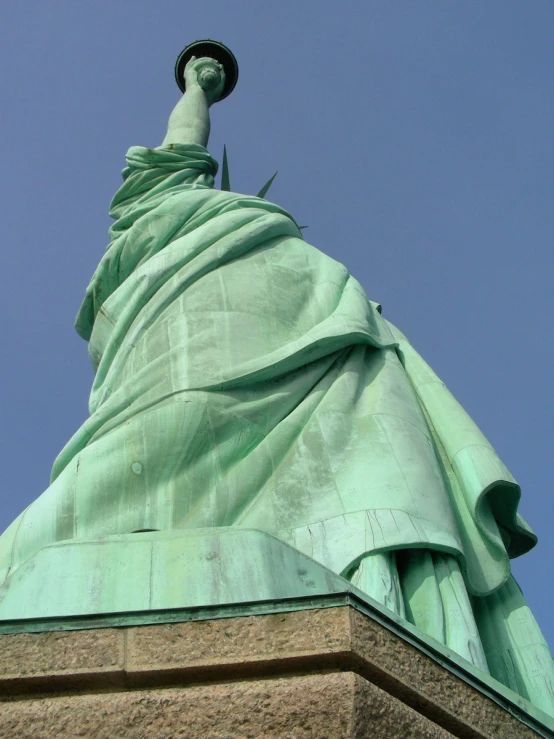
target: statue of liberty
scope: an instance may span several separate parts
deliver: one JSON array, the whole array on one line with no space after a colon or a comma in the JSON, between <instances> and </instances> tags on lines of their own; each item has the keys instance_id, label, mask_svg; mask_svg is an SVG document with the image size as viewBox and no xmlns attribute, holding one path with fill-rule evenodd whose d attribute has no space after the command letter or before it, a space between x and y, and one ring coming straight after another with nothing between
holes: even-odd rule
<instances>
[{"instance_id":1,"label":"statue of liberty","mask_svg":"<svg viewBox=\"0 0 554 739\"><path fill-rule=\"evenodd\" d=\"M111 202L110 244L91 280L75 323L78 333L88 342L95 375L90 397L90 416L55 459L50 486L0 536L0 584L41 548L56 542L152 530L164 531L214 527L241 527L265 531L343 576L378 602L549 713L553 713L553 667L548 647L510 571L510 559L529 551L537 539L518 512L520 488L479 429L398 329L390 324L345 267L306 242L293 217L262 197L213 189L217 165L206 149L210 129L209 106L231 93L237 75L235 59L223 45L202 43L189 46L177 65L184 94L170 116L166 137L158 148L130 147L122 184Z\"/></svg>"}]
</instances>

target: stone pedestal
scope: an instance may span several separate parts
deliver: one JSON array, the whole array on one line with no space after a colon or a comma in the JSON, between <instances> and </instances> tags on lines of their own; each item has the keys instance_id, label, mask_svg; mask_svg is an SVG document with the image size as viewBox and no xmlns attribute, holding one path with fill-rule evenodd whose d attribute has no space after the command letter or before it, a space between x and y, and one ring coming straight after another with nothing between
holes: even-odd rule
<instances>
[{"instance_id":1,"label":"stone pedestal","mask_svg":"<svg viewBox=\"0 0 554 739\"><path fill-rule=\"evenodd\" d=\"M5 739L39 739L84 737L98 739L136 739L286 737L291 739L359 737L391 739L463 737L501 739L551 736L547 718L490 679L481 681L464 670L462 662L450 661L445 651L417 643L414 634L390 623L350 593L245 607L233 606L201 611L182 610L28 623L5 623L0 639L0 738Z\"/></svg>"}]
</instances>

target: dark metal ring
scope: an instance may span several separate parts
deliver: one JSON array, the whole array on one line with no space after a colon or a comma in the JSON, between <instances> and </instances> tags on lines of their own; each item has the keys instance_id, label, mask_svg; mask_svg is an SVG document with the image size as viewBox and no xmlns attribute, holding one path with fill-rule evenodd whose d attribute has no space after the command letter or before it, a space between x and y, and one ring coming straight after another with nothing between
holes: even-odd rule
<instances>
[{"instance_id":1,"label":"dark metal ring","mask_svg":"<svg viewBox=\"0 0 554 739\"><path fill-rule=\"evenodd\" d=\"M175 76L177 84L183 93L186 89L186 85L184 76L184 72L186 65L192 56L196 56L197 58L206 57L212 58L222 65L225 73L225 82L223 90L219 100L223 99L231 93L236 85L239 73L237 60L228 47L221 43L213 40L206 39L196 41L185 47L178 56L175 66Z\"/></svg>"}]
</instances>

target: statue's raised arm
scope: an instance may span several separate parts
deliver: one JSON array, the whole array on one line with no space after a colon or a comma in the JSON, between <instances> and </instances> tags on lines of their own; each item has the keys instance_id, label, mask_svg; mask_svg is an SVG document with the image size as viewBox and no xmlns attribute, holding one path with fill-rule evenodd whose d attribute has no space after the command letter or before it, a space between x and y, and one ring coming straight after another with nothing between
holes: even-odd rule
<instances>
[{"instance_id":1,"label":"statue's raised arm","mask_svg":"<svg viewBox=\"0 0 554 739\"><path fill-rule=\"evenodd\" d=\"M209 107L219 100L224 89L226 77L223 65L215 60L207 57L197 58L193 55L186 65L184 70L185 92L170 115L167 132L162 144L163 146L176 143L183 144L192 143L207 146L210 130Z\"/></svg>"}]
</instances>

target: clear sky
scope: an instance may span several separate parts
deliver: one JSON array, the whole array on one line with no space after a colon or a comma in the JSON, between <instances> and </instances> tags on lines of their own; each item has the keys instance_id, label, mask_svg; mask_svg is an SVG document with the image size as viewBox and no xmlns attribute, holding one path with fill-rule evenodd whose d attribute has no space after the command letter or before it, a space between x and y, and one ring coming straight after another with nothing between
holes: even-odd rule
<instances>
[{"instance_id":1,"label":"clear sky","mask_svg":"<svg viewBox=\"0 0 554 739\"><path fill-rule=\"evenodd\" d=\"M554 645L554 498L552 490L552 298L554 223L553 215L554 7L552 0L278 0L209 0L195 3L170 0L6 0L0 30L3 161L1 187L3 248L0 293L4 358L0 366L2 476L0 490L0 530L47 486L51 461L86 416L91 374L84 342L72 330L73 319L89 279L107 243L108 203L119 182L126 149L133 144L156 146L163 137L168 114L178 98L172 67L181 48L196 38L215 37L233 48L240 65L240 82L230 98L214 107L210 150L219 160L224 142L228 144L232 189L254 194L276 169L280 171L268 197L289 209L298 222L309 226L305 239L348 266L391 321L400 326L482 428L522 486L521 512L539 534L539 546L513 564L515 573L550 644Z\"/></svg>"}]
</instances>

